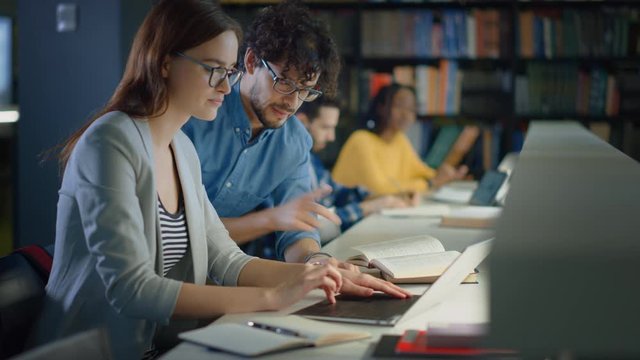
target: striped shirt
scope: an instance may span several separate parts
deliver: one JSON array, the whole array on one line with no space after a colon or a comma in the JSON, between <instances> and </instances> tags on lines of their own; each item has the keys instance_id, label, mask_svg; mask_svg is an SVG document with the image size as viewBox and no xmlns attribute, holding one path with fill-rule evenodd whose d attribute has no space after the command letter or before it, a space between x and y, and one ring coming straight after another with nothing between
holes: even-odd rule
<instances>
[{"instance_id":1,"label":"striped shirt","mask_svg":"<svg viewBox=\"0 0 640 360\"><path fill-rule=\"evenodd\" d=\"M158 206L160 217L160 224L162 239L162 251L164 267L163 268L164 277L174 265L180 261L187 251L188 245L188 234L184 206L181 198L177 212L174 214L169 213L164 207L158 196Z\"/></svg>"}]
</instances>

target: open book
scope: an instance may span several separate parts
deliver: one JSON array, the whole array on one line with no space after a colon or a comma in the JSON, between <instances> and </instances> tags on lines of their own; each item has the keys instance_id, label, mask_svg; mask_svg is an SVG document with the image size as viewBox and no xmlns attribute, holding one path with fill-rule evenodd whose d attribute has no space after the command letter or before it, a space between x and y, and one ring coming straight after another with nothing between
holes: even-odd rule
<instances>
[{"instance_id":1,"label":"open book","mask_svg":"<svg viewBox=\"0 0 640 360\"><path fill-rule=\"evenodd\" d=\"M292 315L288 316L256 316L246 323L232 323L214 324L201 328L181 333L179 337L184 340L212 348L245 356L256 356L268 353L303 347L322 346L343 342L362 339L370 337L370 333L359 331L353 331L341 326L308 319L299 316Z\"/></svg>"},{"instance_id":2,"label":"open book","mask_svg":"<svg viewBox=\"0 0 640 360\"><path fill-rule=\"evenodd\" d=\"M396 283L433 283L461 253L454 251L446 251L439 240L429 235L416 236L352 247L361 254L348 258L347 262L361 266L378 268L384 279ZM465 278L463 283L477 283L477 275L474 271Z\"/></svg>"}]
</instances>

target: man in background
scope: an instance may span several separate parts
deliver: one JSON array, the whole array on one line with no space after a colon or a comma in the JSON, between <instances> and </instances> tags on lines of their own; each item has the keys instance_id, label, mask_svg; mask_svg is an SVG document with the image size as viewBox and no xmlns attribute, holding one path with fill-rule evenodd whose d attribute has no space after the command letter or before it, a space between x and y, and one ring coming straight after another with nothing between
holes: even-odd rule
<instances>
[{"instance_id":1,"label":"man in background","mask_svg":"<svg viewBox=\"0 0 640 360\"><path fill-rule=\"evenodd\" d=\"M299 109L296 116L304 125L309 132L313 140L312 151L310 155L311 165L310 169L313 188L318 188L324 184L329 185L333 191L328 195L320 199L319 203L328 208L332 208L341 221L340 226L321 218L322 225L319 229L322 242L327 242L339 235L341 231L345 231L365 216L379 211L385 208L395 208L411 206L411 200L398 196L385 196L374 198L368 198L370 194L364 187L347 187L337 183L332 179L329 171L316 154L325 148L328 143L335 141L335 130L339 122L340 112L339 104L334 99L324 96L312 102L305 102Z\"/></svg>"}]
</instances>

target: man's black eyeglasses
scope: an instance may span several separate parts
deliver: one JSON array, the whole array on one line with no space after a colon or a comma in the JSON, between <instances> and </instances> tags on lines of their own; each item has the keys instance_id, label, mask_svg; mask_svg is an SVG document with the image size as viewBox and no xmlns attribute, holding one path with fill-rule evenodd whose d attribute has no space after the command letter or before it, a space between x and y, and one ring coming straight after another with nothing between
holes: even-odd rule
<instances>
[{"instance_id":1,"label":"man's black eyeglasses","mask_svg":"<svg viewBox=\"0 0 640 360\"><path fill-rule=\"evenodd\" d=\"M293 93L297 91L299 99L306 102L310 102L316 99L323 94L322 91L317 90L310 87L299 87L292 81L284 78L278 77L274 71L264 59L260 59L272 76L274 81L273 85L273 89L280 93L284 95L288 95Z\"/></svg>"}]
</instances>

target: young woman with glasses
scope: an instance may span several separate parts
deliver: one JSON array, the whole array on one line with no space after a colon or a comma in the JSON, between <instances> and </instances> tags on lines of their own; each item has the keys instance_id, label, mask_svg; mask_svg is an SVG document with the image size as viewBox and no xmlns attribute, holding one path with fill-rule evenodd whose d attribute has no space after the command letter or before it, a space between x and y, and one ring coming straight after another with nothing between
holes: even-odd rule
<instances>
[{"instance_id":1,"label":"young woman with glasses","mask_svg":"<svg viewBox=\"0 0 640 360\"><path fill-rule=\"evenodd\" d=\"M200 164L192 144L179 128L192 116L212 121L231 87L242 75L236 68L237 54L241 33L239 25L210 0L160 0L147 16L136 35L123 78L106 106L96 117L67 140L61 153L64 174L59 196L53 269L46 290L45 306L35 336L36 342L43 343L96 327L107 327L114 358L133 358L153 354L154 336L159 327L170 324L174 318L212 318L220 314L281 309L297 301L312 289L321 288L332 303L342 284L341 274L331 265L290 264L253 258L243 253L229 236L202 187ZM207 275L216 285L204 285Z\"/></svg>"}]
</instances>

